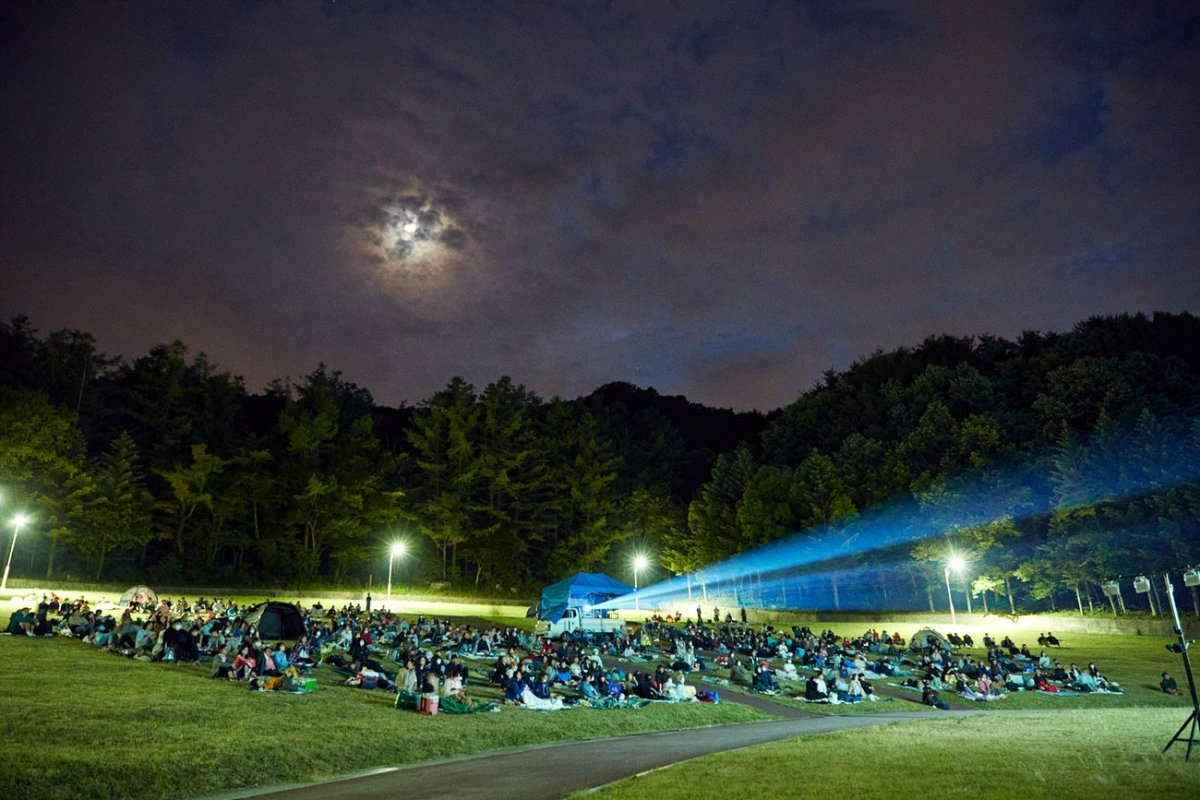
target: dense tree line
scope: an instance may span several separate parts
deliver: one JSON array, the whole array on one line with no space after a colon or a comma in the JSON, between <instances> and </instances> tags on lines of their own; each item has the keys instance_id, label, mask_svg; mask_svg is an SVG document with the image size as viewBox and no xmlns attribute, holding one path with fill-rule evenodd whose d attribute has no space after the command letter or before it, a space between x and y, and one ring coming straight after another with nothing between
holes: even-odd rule
<instances>
[{"instance_id":1,"label":"dense tree line","mask_svg":"<svg viewBox=\"0 0 1200 800\"><path fill-rule=\"evenodd\" d=\"M632 548L654 548L671 527L684 525L686 501L708 474L717 449L760 434L765 416L712 409L624 384L609 384L585 398L544 400L505 376L479 390L459 377L415 408L377 407L368 391L323 366L294 383L276 382L259 394L248 393L240 381L175 341L130 362L101 354L87 332L57 331L41 337L25 317L0 324L0 486L11 508L23 503L37 516L18 553L17 570L32 575L235 584L378 581L386 571L388 545L403 538L414 552L399 566L402 580L443 580L491 591L520 591L580 568L626 572Z\"/></svg>"},{"instance_id":2,"label":"dense tree line","mask_svg":"<svg viewBox=\"0 0 1200 800\"><path fill-rule=\"evenodd\" d=\"M1200 560L1200 321L1190 314L1091 318L1066 334L1025 333L1017 340L934 336L916 348L874 353L843 372L834 372L775 417L759 439L717 457L711 478L690 502L687 527L663 544L671 569L686 572L771 542L840 532L840 547L823 566L826 599L839 606L839 576L854 576L854 605L925 605L944 608L944 567L953 552L971 564L956 584L960 603L1072 605L1082 610L1119 600L1102 596L1101 585L1110 579L1135 575L1173 573ZM890 507L908 510L909 518L888 520L899 527L924 527L937 535L905 537L906 545L860 552L870 531L856 520L861 512ZM990 513L982 519L975 508L985 495ZM792 583L802 589L813 577L796 574ZM754 595L754 582L736 588Z\"/></svg>"},{"instance_id":3,"label":"dense tree line","mask_svg":"<svg viewBox=\"0 0 1200 800\"><path fill-rule=\"evenodd\" d=\"M618 382L576 400L544 399L504 376L479 389L458 377L416 407L378 407L368 391L323 365L294 383L277 382L258 394L176 341L130 361L101 354L90 334L75 330L40 335L24 317L0 324L0 484L8 508L25 503L37 517L15 560L16 571L33 576L295 585L312 581L359 583L386 573L388 544L403 537L416 552L399 569L403 581L443 580L489 592L520 592L578 569L605 569L628 579L632 552L656 552L660 571L642 580L695 571L765 545L820 535L840 543L824 568L820 605L934 605L948 552L962 552L971 562L965 602L1091 607L1105 601L1098 586L1109 577L1173 569L1200 560L1200 323L1191 314L1092 318L1065 334L1027 333L1018 338L935 336L915 348L876 353L825 379L790 405L768 415L713 409ZM937 532L881 549L866 548L860 522L883 507L911 508L911 522ZM742 597L793 603L811 587L813 575L776 576L774 596L759 583L739 580ZM981 485L1005 512L981 519L970 506Z\"/></svg>"}]
</instances>

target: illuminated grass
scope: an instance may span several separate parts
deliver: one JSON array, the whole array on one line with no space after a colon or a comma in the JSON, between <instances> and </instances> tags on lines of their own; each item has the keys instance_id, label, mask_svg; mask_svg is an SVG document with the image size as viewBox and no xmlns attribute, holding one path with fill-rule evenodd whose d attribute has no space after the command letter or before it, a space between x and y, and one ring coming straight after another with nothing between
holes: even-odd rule
<instances>
[{"instance_id":1,"label":"illuminated grass","mask_svg":"<svg viewBox=\"0 0 1200 800\"><path fill-rule=\"evenodd\" d=\"M5 757L0 765L0 797L39 800L47 798L158 798L201 795L238 787L315 780L362 768L459 755L528 744L759 720L767 718L750 708L730 703L663 705L613 711L573 710L543 714L509 706L496 713L429 718L392 709L393 695L334 686L332 672L321 676L318 692L301 696L250 692L240 685L210 680L205 667L142 663L99 651L76 640L0 636L0 697L4 698L0 725L5 741Z\"/></svg>"},{"instance_id":2,"label":"illuminated grass","mask_svg":"<svg viewBox=\"0 0 1200 800\"><path fill-rule=\"evenodd\" d=\"M936 800L962 798L1089 800L1112 797L1128 800L1194 797L1200 785L1200 763L1185 763L1179 743L1164 755L1160 750L1187 714L1163 709L1124 709L1109 711L1066 711L1054 714L977 716L942 720L919 719L895 725L804 737L701 758L620 782L598 792L574 795L599 800L699 800L735 797L794 798L838 797Z\"/></svg>"}]
</instances>

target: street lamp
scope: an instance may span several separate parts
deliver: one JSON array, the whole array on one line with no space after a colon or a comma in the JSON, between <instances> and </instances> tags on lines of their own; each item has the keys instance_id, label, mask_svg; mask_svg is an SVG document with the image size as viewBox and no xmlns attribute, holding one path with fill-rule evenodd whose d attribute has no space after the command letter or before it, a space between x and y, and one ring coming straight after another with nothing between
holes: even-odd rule
<instances>
[{"instance_id":1,"label":"street lamp","mask_svg":"<svg viewBox=\"0 0 1200 800\"><path fill-rule=\"evenodd\" d=\"M390 551L388 577L386 606L390 611L390 602L392 587L393 564L396 557L403 557L406 551L406 546L404 542L395 542L391 547Z\"/></svg>"},{"instance_id":2,"label":"street lamp","mask_svg":"<svg viewBox=\"0 0 1200 800\"><path fill-rule=\"evenodd\" d=\"M637 594L639 583L639 573L648 566L648 558L643 554L636 554L633 560L634 585L635 593L635 610L640 610L640 599Z\"/></svg>"},{"instance_id":3,"label":"street lamp","mask_svg":"<svg viewBox=\"0 0 1200 800\"><path fill-rule=\"evenodd\" d=\"M2 579L0 582L0 591L6 590L7 586L7 581L15 548L15 542L22 528L28 523L29 519L27 515L18 512L11 521L13 528L13 533L8 556Z\"/></svg>"},{"instance_id":4,"label":"street lamp","mask_svg":"<svg viewBox=\"0 0 1200 800\"><path fill-rule=\"evenodd\" d=\"M949 559L945 568L944 573L952 625L957 625L955 612L951 590L950 577L951 570L961 573L965 566L965 562L963 558L956 554L952 554Z\"/></svg>"}]
</instances>

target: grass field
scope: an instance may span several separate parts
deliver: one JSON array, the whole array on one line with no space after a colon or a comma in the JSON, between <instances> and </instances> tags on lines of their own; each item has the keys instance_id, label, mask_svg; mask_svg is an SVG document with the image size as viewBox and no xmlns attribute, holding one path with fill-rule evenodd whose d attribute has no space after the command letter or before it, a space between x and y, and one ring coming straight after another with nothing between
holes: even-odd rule
<instances>
[{"instance_id":1,"label":"grass field","mask_svg":"<svg viewBox=\"0 0 1200 800\"><path fill-rule=\"evenodd\" d=\"M1158 682L1162 671L1171 672L1185 689L1179 656L1167 651L1164 645L1170 640L1163 637L1078 633L1062 637L1066 645L1061 648L1049 648L1048 652L1065 666L1075 663L1082 668L1094 661L1106 676L1122 686L1124 695L1085 695L1073 697L1054 697L1032 692L1011 693L1001 700L988 703L978 703L959 698L949 692L942 692L940 696L955 708L1020 710L1025 709L1067 710L1078 709L1107 709L1132 706L1187 708L1188 702L1184 698L1165 695L1159 690ZM833 706L807 703L788 697L793 692L803 693L803 683L792 685L784 683L785 694L775 698L776 702L815 713L835 715L924 710L920 704L898 701ZM841 636L859 635L868 628L900 632L906 639L922 625L881 622L838 623L825 624ZM1035 627L1010 628L1005 631L1017 644L1028 643L1035 656L1041 651L1035 643L1040 631ZM874 682L878 688L906 697L907 693L890 686L885 678ZM987 658L983 647L965 648L962 652L974 658ZM712 669L704 674L727 678L728 670ZM735 686L717 686L718 691L744 691ZM977 644L982 640L982 632L972 632ZM809 624L815 630L821 630L822 624Z\"/></svg>"},{"instance_id":2,"label":"grass field","mask_svg":"<svg viewBox=\"0 0 1200 800\"><path fill-rule=\"evenodd\" d=\"M335 686L333 673L325 673L317 692L304 696L249 692L243 686L209 679L206 667L142 663L99 651L76 640L0 636L0 730L6 756L0 764L0 797L39 800L46 798L158 798L201 795L237 787L314 780L365 767L403 763L536 743L761 720L767 718L746 706L691 704L602 711L582 709L542 714L508 706L495 713L430 718L392 709L393 694Z\"/></svg>"},{"instance_id":3,"label":"grass field","mask_svg":"<svg viewBox=\"0 0 1200 800\"><path fill-rule=\"evenodd\" d=\"M1126 708L1117 710L1065 711L1060 713L1000 714L941 720L925 720L793 739L698 759L617 783L597 792L581 793L574 797L601 800L700 800L735 797L776 798L823 798L836 797L938 800L967 797L1001 800L1095 800L1118 797L1122 800L1192 798L1200 794L1200 755L1185 763L1178 743L1165 755L1160 750L1187 714L1175 710Z\"/></svg>"},{"instance_id":4,"label":"grass field","mask_svg":"<svg viewBox=\"0 0 1200 800\"><path fill-rule=\"evenodd\" d=\"M7 751L0 773L0 798L155 798L203 795L240 787L315 780L363 768L474 753L503 747L765 719L762 714L736 703L676 705L604 712L583 709L544 714L508 707L496 713L429 718L391 708L392 694L343 688L334 673L319 669L320 689L304 696L249 692L239 685L209 680L207 667L141 663L98 651L75 640L0 636L0 729ZM1002 713L968 719L935 719L944 714L903 699L829 707L781 697L774 701L819 714L914 711L912 723L802 739L691 762L604 790L601 797L723 797L888 796L911 790L923 799L958 796L1041 798L1181 797L1180 786L1200 793L1200 754L1185 768L1178 747L1162 759L1157 752L1187 715L1188 701L1158 692L1158 673L1169 670L1183 682L1177 656L1167 653L1163 637L1070 634L1058 656L1064 664L1095 662L1126 689L1125 695L1054 698L1024 692L984 705L942 695L957 708L1036 711L1028 715ZM870 627L912 635L916 623L808 623L853 636ZM991 632L1029 643L1036 655L1037 619ZM527 618L489 616L482 606L453 615L501 625L529 625ZM725 699L736 700L742 689L718 686ZM497 694L487 688L472 690L485 700ZM12 604L0 603L0 618L7 620ZM408 613L443 613L415 607Z\"/></svg>"}]
</instances>

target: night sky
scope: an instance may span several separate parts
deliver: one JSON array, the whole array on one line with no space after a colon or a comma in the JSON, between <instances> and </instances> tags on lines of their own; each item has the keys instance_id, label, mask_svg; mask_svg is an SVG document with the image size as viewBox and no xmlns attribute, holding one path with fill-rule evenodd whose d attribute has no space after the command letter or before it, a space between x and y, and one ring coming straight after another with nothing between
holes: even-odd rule
<instances>
[{"instance_id":1,"label":"night sky","mask_svg":"<svg viewBox=\"0 0 1200 800\"><path fill-rule=\"evenodd\" d=\"M404 2L146 3L11 2L0 6L0 315L28 314L40 329L81 328L95 333L103 350L131 357L177 337L259 389L271 378L304 375L323 360L388 404L420 402L458 373L481 386L505 373L544 396L576 397L607 381L625 380L712 405L766 409L790 402L830 368L940 332L1013 336L1026 329L1065 330L1086 316L1142 310L1200 311L1200 4L1108 3Z\"/></svg>"}]
</instances>

